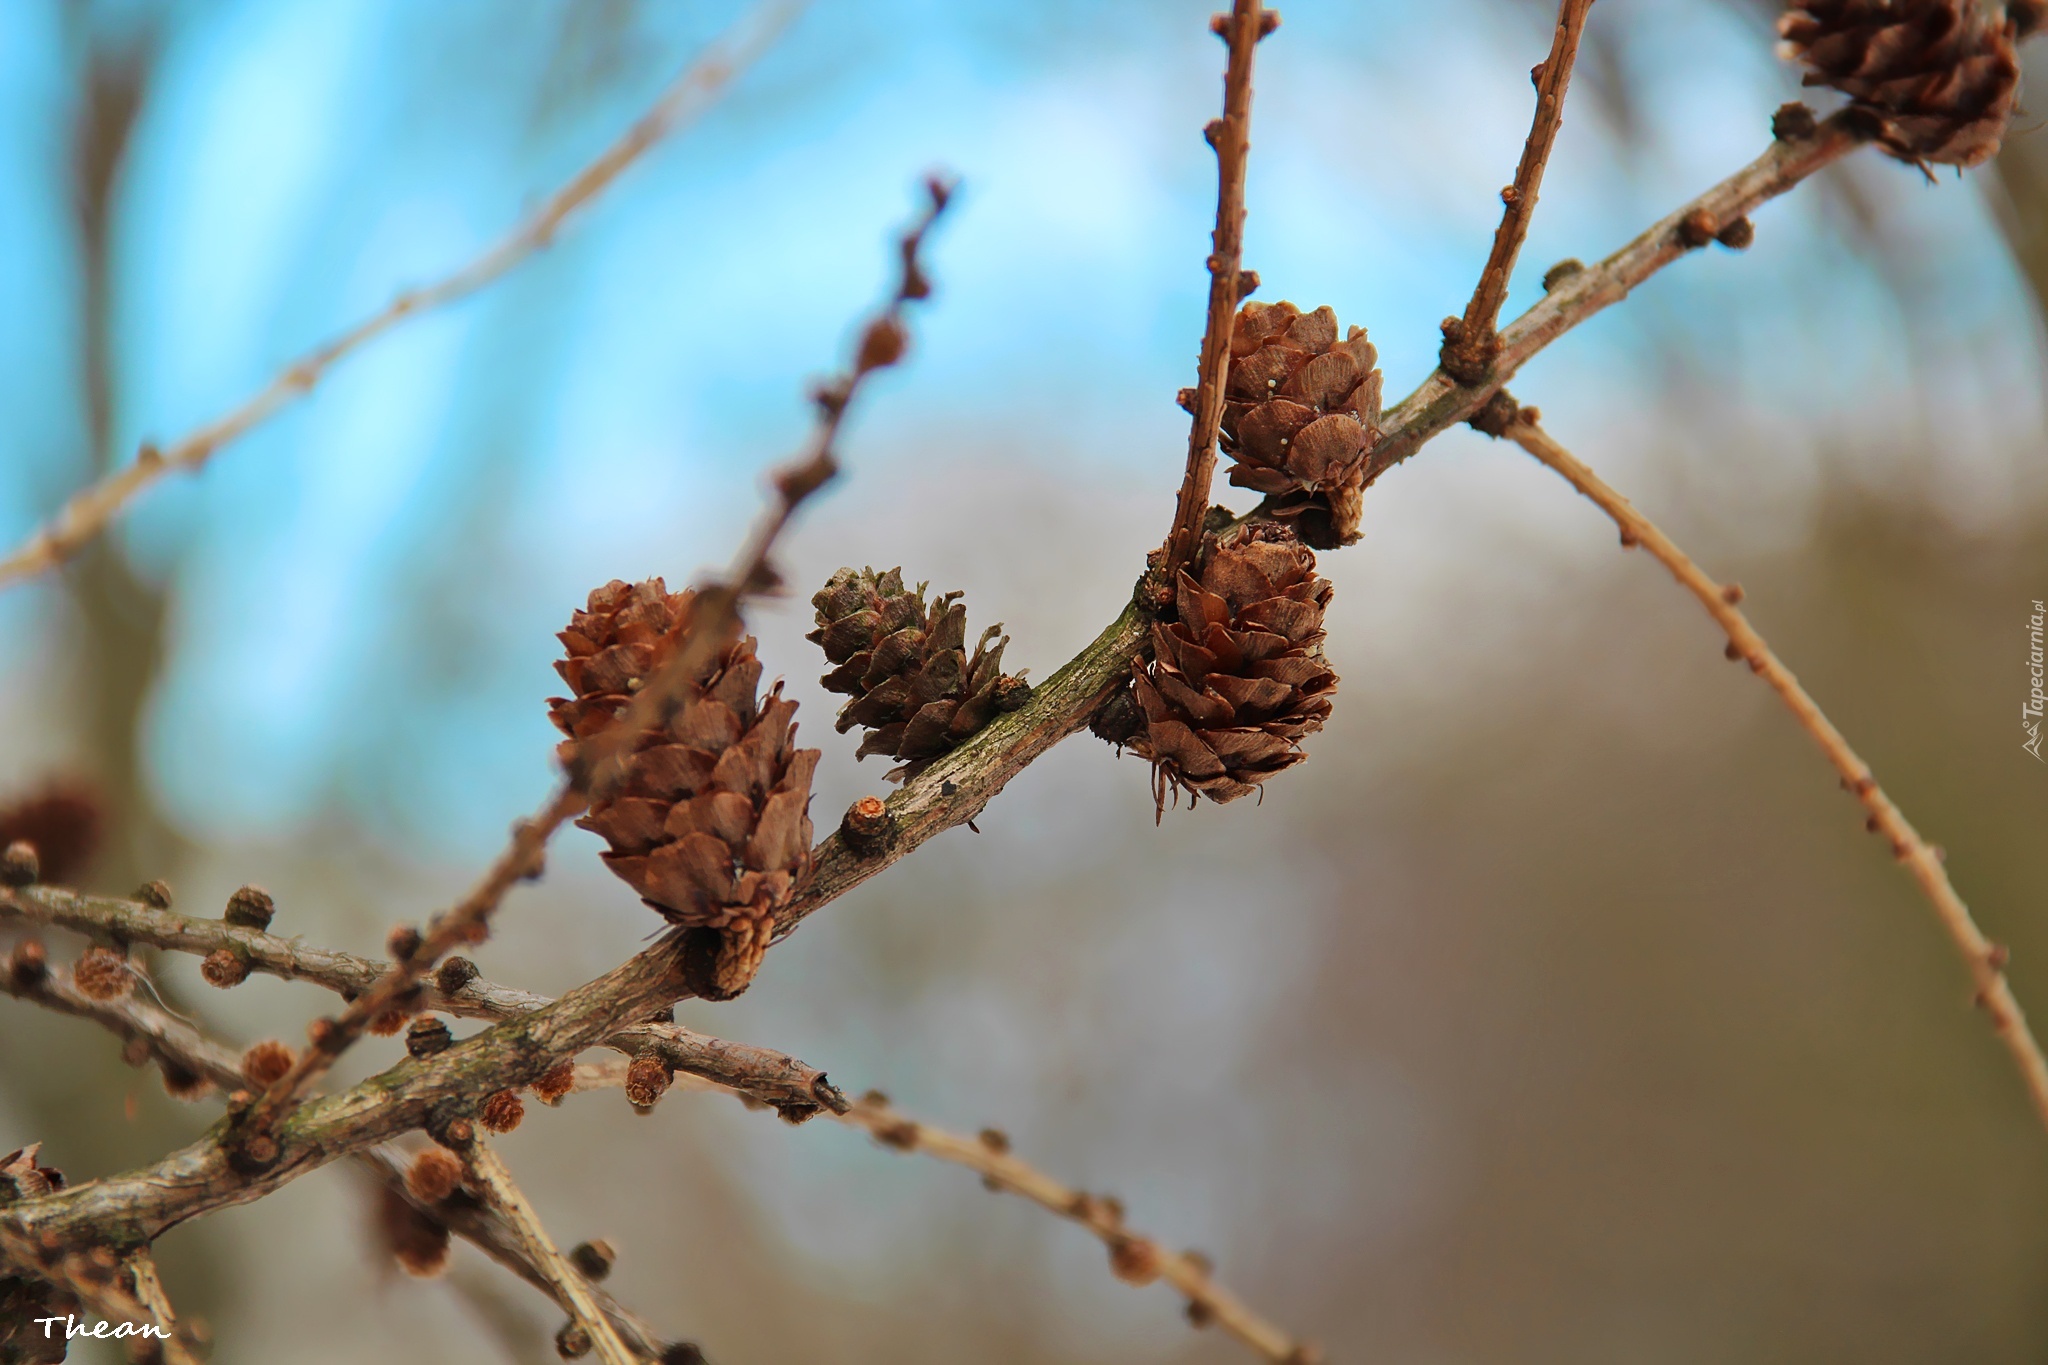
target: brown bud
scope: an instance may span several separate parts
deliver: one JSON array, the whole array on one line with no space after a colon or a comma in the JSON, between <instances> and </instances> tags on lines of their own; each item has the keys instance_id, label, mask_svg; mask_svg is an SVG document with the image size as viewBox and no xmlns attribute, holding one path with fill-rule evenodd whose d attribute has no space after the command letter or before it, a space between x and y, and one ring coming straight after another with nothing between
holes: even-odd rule
<instances>
[{"instance_id":1,"label":"brown bud","mask_svg":"<svg viewBox=\"0 0 2048 1365\"><path fill-rule=\"evenodd\" d=\"M423 1203L434 1204L447 1199L461 1183L464 1173L462 1160L446 1150L437 1146L420 1151L407 1170L405 1179L408 1190Z\"/></svg>"},{"instance_id":2,"label":"brown bud","mask_svg":"<svg viewBox=\"0 0 2048 1365\"><path fill-rule=\"evenodd\" d=\"M1162 1256L1157 1243L1145 1237L1125 1236L1111 1242L1109 1257L1112 1269L1118 1278L1137 1286L1146 1285L1158 1278Z\"/></svg>"},{"instance_id":3,"label":"brown bud","mask_svg":"<svg viewBox=\"0 0 2048 1365\"><path fill-rule=\"evenodd\" d=\"M375 1036L385 1037L394 1036L404 1029L416 1011L416 1005L406 1000L402 1000L378 1012L366 1025L366 1031Z\"/></svg>"},{"instance_id":4,"label":"brown bud","mask_svg":"<svg viewBox=\"0 0 2048 1365\"><path fill-rule=\"evenodd\" d=\"M227 989L239 984L247 978L250 969L247 961L238 951L224 947L211 951L201 962L201 975L207 983L221 989Z\"/></svg>"},{"instance_id":5,"label":"brown bud","mask_svg":"<svg viewBox=\"0 0 2048 1365\"><path fill-rule=\"evenodd\" d=\"M554 1342L556 1352L562 1359L578 1359L588 1354L592 1346L591 1339L585 1329L571 1321L564 1323L555 1335Z\"/></svg>"},{"instance_id":6,"label":"brown bud","mask_svg":"<svg viewBox=\"0 0 2048 1365\"><path fill-rule=\"evenodd\" d=\"M435 972L435 985L444 998L452 997L459 992L479 975L476 965L467 957L453 956L442 962Z\"/></svg>"},{"instance_id":7,"label":"brown bud","mask_svg":"<svg viewBox=\"0 0 2048 1365\"><path fill-rule=\"evenodd\" d=\"M74 964L72 971L73 983L80 993L94 1000L108 1001L125 996L133 989L133 971L125 955L112 949L97 945L87 949Z\"/></svg>"},{"instance_id":8,"label":"brown bud","mask_svg":"<svg viewBox=\"0 0 2048 1365\"><path fill-rule=\"evenodd\" d=\"M169 910L172 906L172 893L168 883L159 878L143 883L135 892L132 898L159 910Z\"/></svg>"},{"instance_id":9,"label":"brown bud","mask_svg":"<svg viewBox=\"0 0 2048 1365\"><path fill-rule=\"evenodd\" d=\"M518 1094L511 1090L502 1090L493 1094L484 1101L478 1116L485 1127L495 1133L509 1133L518 1127L524 1115L524 1106Z\"/></svg>"},{"instance_id":10,"label":"brown bud","mask_svg":"<svg viewBox=\"0 0 2048 1365\"><path fill-rule=\"evenodd\" d=\"M1681 219L1677 229L1677 235L1681 243L1688 248L1703 247L1714 239L1719 227L1713 215L1703 208L1692 210Z\"/></svg>"},{"instance_id":11,"label":"brown bud","mask_svg":"<svg viewBox=\"0 0 2048 1365\"><path fill-rule=\"evenodd\" d=\"M920 1140L920 1129L916 1123L908 1120L900 1120L880 1126L874 1130L875 1139L885 1145L903 1151L915 1150Z\"/></svg>"},{"instance_id":12,"label":"brown bud","mask_svg":"<svg viewBox=\"0 0 2048 1365\"><path fill-rule=\"evenodd\" d=\"M1993 943L1985 954L1985 960L1988 967L1995 972L2000 972L2004 970L2010 959L2010 951L2007 945L1997 943Z\"/></svg>"},{"instance_id":13,"label":"brown bud","mask_svg":"<svg viewBox=\"0 0 2048 1365\"><path fill-rule=\"evenodd\" d=\"M1745 250L1754 244L1755 237L1754 225L1747 216L1736 218L1722 228L1716 235L1716 239L1724 246L1732 250Z\"/></svg>"},{"instance_id":14,"label":"brown bud","mask_svg":"<svg viewBox=\"0 0 2048 1365\"><path fill-rule=\"evenodd\" d=\"M702 1351L695 1343L679 1342L665 1346L660 1357L660 1365L706 1365L706 1359Z\"/></svg>"},{"instance_id":15,"label":"brown bud","mask_svg":"<svg viewBox=\"0 0 2048 1365\"><path fill-rule=\"evenodd\" d=\"M47 952L40 940L29 939L18 942L10 955L8 963L9 978L16 990L29 990L41 984L47 977Z\"/></svg>"},{"instance_id":16,"label":"brown bud","mask_svg":"<svg viewBox=\"0 0 2048 1365\"><path fill-rule=\"evenodd\" d=\"M409 959L420 947L422 940L418 929L408 925L397 925L387 935L387 951L394 960L403 961Z\"/></svg>"},{"instance_id":17,"label":"brown bud","mask_svg":"<svg viewBox=\"0 0 2048 1365\"><path fill-rule=\"evenodd\" d=\"M1802 102L1793 101L1783 104L1774 113L1771 126L1774 138L1781 141L1799 139L1811 136L1817 130L1818 124L1814 111Z\"/></svg>"},{"instance_id":18,"label":"brown bud","mask_svg":"<svg viewBox=\"0 0 2048 1365\"><path fill-rule=\"evenodd\" d=\"M1003 1131L993 1128L983 1128L979 1134L979 1139L983 1146L993 1153L1000 1155L1008 1153L1011 1149L1010 1139Z\"/></svg>"},{"instance_id":19,"label":"brown bud","mask_svg":"<svg viewBox=\"0 0 2048 1365\"><path fill-rule=\"evenodd\" d=\"M864 372L894 365L904 355L908 345L908 333L901 323L890 315L874 320L864 333L856 359L856 370Z\"/></svg>"},{"instance_id":20,"label":"brown bud","mask_svg":"<svg viewBox=\"0 0 2048 1365\"><path fill-rule=\"evenodd\" d=\"M602 1240L592 1240L577 1244L568 1254L568 1259L585 1278L593 1282L600 1282L608 1276L616 1260L616 1251L609 1242Z\"/></svg>"},{"instance_id":21,"label":"brown bud","mask_svg":"<svg viewBox=\"0 0 2048 1365\"><path fill-rule=\"evenodd\" d=\"M573 1090L575 1073L574 1061L563 1061L541 1075L533 1084L532 1089L536 1098L551 1107L558 1106L563 1098Z\"/></svg>"},{"instance_id":22,"label":"brown bud","mask_svg":"<svg viewBox=\"0 0 2048 1365\"><path fill-rule=\"evenodd\" d=\"M1542 277L1542 285L1546 293L1553 291L1569 279L1583 272L1585 268L1582 262L1574 258L1566 258L1549 268Z\"/></svg>"},{"instance_id":23,"label":"brown bud","mask_svg":"<svg viewBox=\"0 0 2048 1365\"><path fill-rule=\"evenodd\" d=\"M259 1089L267 1089L289 1072L296 1060L293 1050L280 1040L265 1040L252 1045L243 1053L240 1063L241 1074L253 1086Z\"/></svg>"},{"instance_id":24,"label":"brown bud","mask_svg":"<svg viewBox=\"0 0 2048 1365\"><path fill-rule=\"evenodd\" d=\"M1236 302L1241 302L1256 292L1260 286L1261 280L1257 270L1240 270L1237 275L1236 288Z\"/></svg>"},{"instance_id":25,"label":"brown bud","mask_svg":"<svg viewBox=\"0 0 2048 1365\"><path fill-rule=\"evenodd\" d=\"M873 856L885 850L895 831L894 816L880 798L870 795L861 798L849 806L842 820L839 833L849 849L862 856Z\"/></svg>"},{"instance_id":26,"label":"brown bud","mask_svg":"<svg viewBox=\"0 0 2048 1365\"><path fill-rule=\"evenodd\" d=\"M406 1049L412 1057L422 1059L442 1052L452 1043L452 1036L446 1023L437 1016L425 1015L414 1019L407 1032Z\"/></svg>"},{"instance_id":27,"label":"brown bud","mask_svg":"<svg viewBox=\"0 0 2048 1365\"><path fill-rule=\"evenodd\" d=\"M181 1063L166 1060L161 1063L160 1070L162 1081L167 1094L173 1098L184 1101L196 1100L210 1091L213 1085L207 1078Z\"/></svg>"},{"instance_id":28,"label":"brown bud","mask_svg":"<svg viewBox=\"0 0 2048 1365\"><path fill-rule=\"evenodd\" d=\"M1741 585L1736 583L1730 583L1721 588L1720 595L1724 603L1732 606L1740 604L1745 598L1746 594Z\"/></svg>"},{"instance_id":29,"label":"brown bud","mask_svg":"<svg viewBox=\"0 0 2048 1365\"><path fill-rule=\"evenodd\" d=\"M673 1068L655 1053L645 1052L634 1058L627 1069L625 1090L628 1100L637 1107L645 1108L656 1104L673 1081Z\"/></svg>"},{"instance_id":30,"label":"brown bud","mask_svg":"<svg viewBox=\"0 0 2048 1365\"><path fill-rule=\"evenodd\" d=\"M395 1190L385 1187L379 1191L378 1231L385 1247L408 1274L423 1278L437 1275L446 1265L449 1253L449 1232L445 1224L419 1210Z\"/></svg>"},{"instance_id":31,"label":"brown bud","mask_svg":"<svg viewBox=\"0 0 2048 1365\"><path fill-rule=\"evenodd\" d=\"M38 881L41 874L39 857L34 846L26 840L15 840L7 845L0 857L0 883L10 887L26 887Z\"/></svg>"},{"instance_id":32,"label":"brown bud","mask_svg":"<svg viewBox=\"0 0 2048 1365\"><path fill-rule=\"evenodd\" d=\"M274 916L275 908L271 895L255 885L245 885L233 893L229 900L223 917L226 923L266 931Z\"/></svg>"},{"instance_id":33,"label":"brown bud","mask_svg":"<svg viewBox=\"0 0 2048 1365\"><path fill-rule=\"evenodd\" d=\"M1190 1298L1186 1304L1185 1315L1191 1327L1199 1330L1212 1326L1216 1318L1213 1310L1206 1301Z\"/></svg>"},{"instance_id":34,"label":"brown bud","mask_svg":"<svg viewBox=\"0 0 2048 1365\"><path fill-rule=\"evenodd\" d=\"M427 1133L438 1143L453 1150L460 1151L470 1146L475 1138L474 1126L468 1119L458 1117L444 1121L431 1121L427 1127Z\"/></svg>"},{"instance_id":35,"label":"brown bud","mask_svg":"<svg viewBox=\"0 0 2048 1365\"><path fill-rule=\"evenodd\" d=\"M309 1042L314 1048L337 1056L346 1046L344 1034L338 1020L330 1017L320 1017L309 1022L306 1029Z\"/></svg>"}]
</instances>

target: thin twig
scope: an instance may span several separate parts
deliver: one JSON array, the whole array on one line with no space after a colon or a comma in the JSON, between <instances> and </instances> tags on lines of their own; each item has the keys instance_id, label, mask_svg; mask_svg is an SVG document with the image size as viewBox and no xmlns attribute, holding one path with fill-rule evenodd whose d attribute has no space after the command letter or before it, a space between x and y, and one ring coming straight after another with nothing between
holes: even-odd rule
<instances>
[{"instance_id":1,"label":"thin twig","mask_svg":"<svg viewBox=\"0 0 2048 1365\"><path fill-rule=\"evenodd\" d=\"M1865 141L1848 119L1838 115L1822 121L1811 134L1781 138L1752 163L1684 205L1599 263L1565 274L1548 294L1503 330L1490 373L1477 385L1465 385L1441 368L1385 415L1382 435L1367 459L1367 482L1419 451L1429 440L1477 413L1527 362L1564 333L1622 299L1660 269L1696 249L1697 228L1719 232L1861 146Z\"/></svg>"},{"instance_id":2,"label":"thin twig","mask_svg":"<svg viewBox=\"0 0 2048 1365\"><path fill-rule=\"evenodd\" d=\"M644 1358L627 1347L591 1295L583 1275L571 1265L552 1241L535 1211L493 1148L478 1137L462 1153L465 1165L488 1202L518 1234L530 1258L553 1283L559 1300L567 1304L574 1324L587 1334L603 1365L640 1365Z\"/></svg>"},{"instance_id":3,"label":"thin twig","mask_svg":"<svg viewBox=\"0 0 2048 1365\"><path fill-rule=\"evenodd\" d=\"M1877 782L1869 768L1738 609L1742 590L1713 581L1658 527L1541 429L1533 409L1527 409L1504 433L1599 506L1620 526L1624 545L1641 544L1695 596L1727 634L1729 658L1744 660L1778 695L1840 775L1842 784L1866 808L1868 829L1885 837L1893 853L1919 886L1963 958L1976 987L1976 1001L1989 1014L1995 1031L2010 1053L2039 1118L2048 1127L2048 1066L2003 972L2008 950L1985 937L1947 876L1940 853L1927 844Z\"/></svg>"},{"instance_id":4,"label":"thin twig","mask_svg":"<svg viewBox=\"0 0 2048 1365\"><path fill-rule=\"evenodd\" d=\"M168 446L144 445L135 461L72 497L53 519L0 562L0 587L37 575L61 563L106 526L136 496L172 472L198 470L217 452L308 393L335 364L405 321L474 294L549 245L577 211L595 199L651 147L707 109L739 73L762 54L802 8L803 0L774 0L738 24L697 58L625 133L561 187L512 232L474 260L428 286L399 293L385 308L296 360L240 406Z\"/></svg>"},{"instance_id":5,"label":"thin twig","mask_svg":"<svg viewBox=\"0 0 2048 1365\"><path fill-rule=\"evenodd\" d=\"M1120 1202L1071 1188L1009 1153L1007 1140L993 1132L971 1138L908 1119L877 1095L860 1099L839 1121L866 1131L883 1145L901 1151L918 1151L978 1172L989 1188L1016 1194L1086 1228L1108 1247L1113 1270L1122 1280L1141 1285L1160 1278L1186 1297L1190 1321L1200 1327L1212 1322L1265 1358L1286 1365L1309 1365L1321 1359L1320 1350L1267 1320L1213 1280L1207 1260L1196 1253L1170 1251L1154 1240L1125 1227Z\"/></svg>"},{"instance_id":6,"label":"thin twig","mask_svg":"<svg viewBox=\"0 0 2048 1365\"><path fill-rule=\"evenodd\" d=\"M1532 71L1538 103L1513 183L1502 191L1504 213L1485 266L1462 320L1445 321L1444 367L1467 384L1481 380L1499 344L1495 329L1518 255L1532 220L1543 175L1562 121L1564 103L1591 0L1561 0L1549 57Z\"/></svg>"},{"instance_id":7,"label":"thin twig","mask_svg":"<svg viewBox=\"0 0 2048 1365\"><path fill-rule=\"evenodd\" d=\"M1241 272L1254 48L1278 24L1278 15L1265 13L1259 0L1234 0L1229 16L1216 16L1211 25L1228 44L1223 117L1209 123L1204 132L1217 154L1219 187L1212 251L1207 261L1211 279L1186 469L1161 569L1164 584L1172 584L1176 570L1191 560L1198 547L1212 481L1230 359L1231 336L1237 306L1257 280Z\"/></svg>"},{"instance_id":8,"label":"thin twig","mask_svg":"<svg viewBox=\"0 0 2048 1365\"><path fill-rule=\"evenodd\" d=\"M1088 1229L1109 1248L1112 1269L1121 1279L1140 1286L1161 1279L1185 1296L1189 1320L1198 1327L1216 1324L1267 1359L1287 1365L1311 1365L1321 1359L1320 1349L1266 1320L1213 1279L1207 1259L1197 1252L1175 1252L1125 1226L1122 1206L1116 1198L1073 1189L1010 1153L1007 1137L992 1129L970 1138L908 1118L877 1093L871 1091L834 1119L866 1132L882 1145L902 1152L918 1152L976 1171L988 1189L1016 1194ZM577 1092L624 1086L627 1068L617 1058L608 1058L576 1068ZM677 1077L678 1087L748 1096L699 1077Z\"/></svg>"}]
</instances>

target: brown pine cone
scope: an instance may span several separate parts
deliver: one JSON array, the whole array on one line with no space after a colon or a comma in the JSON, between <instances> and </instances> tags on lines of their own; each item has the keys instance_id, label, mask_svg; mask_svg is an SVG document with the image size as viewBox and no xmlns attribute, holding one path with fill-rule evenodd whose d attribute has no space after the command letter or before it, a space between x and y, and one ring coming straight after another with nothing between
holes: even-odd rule
<instances>
[{"instance_id":1,"label":"brown pine cone","mask_svg":"<svg viewBox=\"0 0 2048 1365\"><path fill-rule=\"evenodd\" d=\"M1778 24L1786 55L1807 65L1805 85L1828 85L1851 97L1851 110L1890 155L1913 164L1977 165L1995 154L2017 105L2020 71L2014 41L2040 23L2041 5L2030 2L2007 5L1995 0L1793 0Z\"/></svg>"},{"instance_id":2,"label":"brown pine cone","mask_svg":"<svg viewBox=\"0 0 2048 1365\"><path fill-rule=\"evenodd\" d=\"M1266 525L1245 530L1225 544L1208 546L1199 582L1182 570L1178 587L1178 621L1152 625L1154 659L1134 660L1132 690L1144 721L1126 743L1154 765L1155 800L1159 810L1182 790L1224 803L1254 792L1268 778L1304 759L1299 740L1320 728L1330 713L1337 678L1322 654L1323 617L1333 586L1315 574L1315 557L1285 527Z\"/></svg>"},{"instance_id":3,"label":"brown pine cone","mask_svg":"<svg viewBox=\"0 0 2048 1365\"><path fill-rule=\"evenodd\" d=\"M707 659L666 728L643 736L628 760L625 782L576 823L608 840L607 865L665 917L691 931L712 931L718 936L706 970L693 975L692 988L711 998L731 998L748 985L773 934L775 914L809 870L812 827L807 808L819 750L794 748L796 702L783 699L779 681L764 699L757 696L761 665L751 637L734 640ZM668 593L658 577L636 585L615 581L595 591L561 636L569 655L556 667L577 695L550 700L551 718L574 742L600 732L683 643L695 594Z\"/></svg>"},{"instance_id":4,"label":"brown pine cone","mask_svg":"<svg viewBox=\"0 0 2048 1365\"><path fill-rule=\"evenodd\" d=\"M893 781L913 775L987 725L999 712L1018 709L1029 698L1030 686L1020 677L1001 673L1001 656L1008 639L997 624L984 631L970 659L964 648L966 609L955 592L925 602L926 584L907 589L899 567L877 576L874 570L843 568L812 598L818 627L805 638L819 644L835 668L820 680L828 690L850 696L834 723L841 734L858 725L869 728L856 757L879 753L907 761L886 775Z\"/></svg>"},{"instance_id":5,"label":"brown pine cone","mask_svg":"<svg viewBox=\"0 0 2048 1365\"><path fill-rule=\"evenodd\" d=\"M1289 302L1245 304L1234 323L1221 446L1235 461L1228 482L1268 495L1273 516L1294 523L1301 540L1316 548L1331 549L1356 541L1366 458L1379 437L1382 384L1375 351L1362 328L1353 327L1340 343L1335 312L1326 305L1306 315ZM1182 390L1181 403L1192 411L1194 390Z\"/></svg>"}]
</instances>

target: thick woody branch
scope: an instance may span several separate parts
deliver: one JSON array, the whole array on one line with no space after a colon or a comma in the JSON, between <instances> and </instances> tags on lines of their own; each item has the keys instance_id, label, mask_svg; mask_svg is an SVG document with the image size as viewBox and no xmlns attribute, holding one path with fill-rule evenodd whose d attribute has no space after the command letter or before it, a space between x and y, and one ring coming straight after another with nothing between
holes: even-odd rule
<instances>
[{"instance_id":1,"label":"thick woody branch","mask_svg":"<svg viewBox=\"0 0 2048 1365\"><path fill-rule=\"evenodd\" d=\"M240 1052L133 994L113 1000L92 999L77 990L62 967L51 967L38 979L0 971L0 992L60 1013L91 1020L132 1044L143 1046L166 1073L202 1078L224 1096L245 1085ZM571 1309L510 1227L487 1208L450 1202L431 1206L421 1204L407 1188L403 1171L380 1151L367 1148L354 1153L354 1160L389 1188L555 1300L565 1313ZM659 1355L660 1343L645 1323L594 1286L590 1291L628 1345L646 1355Z\"/></svg>"},{"instance_id":2,"label":"thick woody branch","mask_svg":"<svg viewBox=\"0 0 2048 1365\"><path fill-rule=\"evenodd\" d=\"M1367 482L1409 457L1435 436L1477 414L1525 363L1568 330L1622 299L1658 270L1719 236L1761 206L1862 145L1859 136L1839 114L1820 123L1811 133L1781 138L1757 160L1668 216L1605 260L1561 277L1547 296L1502 331L1490 371L1481 383L1464 386L1441 368L1385 415L1382 437L1368 458Z\"/></svg>"},{"instance_id":3,"label":"thick woody branch","mask_svg":"<svg viewBox=\"0 0 2048 1365\"><path fill-rule=\"evenodd\" d=\"M1278 24L1278 15L1265 13L1259 0L1234 0L1230 15L1216 17L1212 25L1229 46L1223 116L1207 125L1204 133L1218 157L1219 191L1211 253L1207 261L1211 280L1186 469L1161 567L1164 583L1173 583L1175 571L1195 555L1208 506L1229 367L1231 333L1238 303L1257 282L1241 270L1253 61L1256 44Z\"/></svg>"},{"instance_id":4,"label":"thick woody branch","mask_svg":"<svg viewBox=\"0 0 2048 1365\"><path fill-rule=\"evenodd\" d=\"M641 1365L647 1356L629 1349L612 1327L582 1274L571 1265L548 1235L537 1214L495 1151L481 1139L473 1139L462 1154L465 1167L491 1208L512 1228L522 1250L547 1278L558 1301L566 1303L573 1323L585 1336L603 1365Z\"/></svg>"},{"instance_id":5,"label":"thick woody branch","mask_svg":"<svg viewBox=\"0 0 2048 1365\"><path fill-rule=\"evenodd\" d=\"M1728 657L1743 661L1776 692L1867 813L1867 828L1885 838L1893 854L1917 884L1963 958L1976 988L1976 997L2011 1056L2039 1119L2048 1127L2048 1065L2003 972L2008 950L1985 937L1946 875L1940 852L1928 845L1878 783L1868 767L1740 611L1741 588L1717 583L1694 563L1665 533L1537 425L1534 409L1525 409L1503 432L1599 506L1619 525L1624 546L1641 545L1693 594L1728 635Z\"/></svg>"},{"instance_id":6,"label":"thick woody branch","mask_svg":"<svg viewBox=\"0 0 2048 1365\"><path fill-rule=\"evenodd\" d=\"M187 915L138 901L83 895L60 887L0 888L0 919L63 928L108 943L133 943L201 955L227 950L257 972L318 985L347 997L366 990L389 971L390 963L290 940L247 927ZM636 1023L617 1028L599 1042L630 1057L652 1048L674 1069L716 1081L795 1116L823 1109L842 1110L847 1102L821 1071L775 1050L720 1039L671 1023ZM471 977L451 991L431 976L421 1005L462 1017L503 1020L530 1014L554 1003L549 997ZM41 1003L106 1022L108 1005L70 992ZM188 1027L133 1002L111 1002L131 1006L120 1014L132 1024L160 1017L180 1029ZM208 1075L214 1058L188 1068ZM238 1065L237 1056L223 1053L230 1074Z\"/></svg>"},{"instance_id":7,"label":"thick woody branch","mask_svg":"<svg viewBox=\"0 0 2048 1365\"><path fill-rule=\"evenodd\" d=\"M801 7L800 0L778 0L736 26L694 62L623 135L546 200L525 222L479 257L429 286L400 293L382 310L294 361L261 390L229 413L167 446L145 445L134 462L74 496L52 521L0 562L0 588L56 567L102 530L135 498L172 472L196 472L218 451L309 393L336 364L409 319L471 296L551 244L563 227L654 145L707 109L741 71L767 49Z\"/></svg>"},{"instance_id":8,"label":"thick woody branch","mask_svg":"<svg viewBox=\"0 0 2048 1365\"><path fill-rule=\"evenodd\" d=\"M1445 368L1468 384L1481 381L1499 344L1495 329L1518 255L1531 223L1545 169L1561 124L1565 99L1591 0L1561 0L1550 56L1531 72L1538 97L1532 124L1513 183L1502 191L1504 214L1482 274L1462 319L1446 320L1443 353Z\"/></svg>"},{"instance_id":9,"label":"thick woody branch","mask_svg":"<svg viewBox=\"0 0 2048 1365\"><path fill-rule=\"evenodd\" d=\"M102 1240L121 1246L141 1245L189 1218L259 1197L339 1157L417 1129L440 1130L473 1114L484 1096L526 1085L626 1026L668 1006L680 994L672 942L665 940L538 1011L504 1022L427 1059L408 1059L340 1094L310 1099L282 1120L274 1134L240 1140L235 1113L205 1137L147 1167L87 1183L0 1209L0 1226L31 1237L50 1236L59 1246Z\"/></svg>"}]
</instances>

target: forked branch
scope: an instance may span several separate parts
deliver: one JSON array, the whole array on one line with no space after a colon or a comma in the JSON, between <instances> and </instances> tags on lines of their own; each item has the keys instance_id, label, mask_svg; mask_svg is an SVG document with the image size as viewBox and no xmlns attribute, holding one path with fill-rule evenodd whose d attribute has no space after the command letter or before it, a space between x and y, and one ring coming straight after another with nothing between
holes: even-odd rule
<instances>
[{"instance_id":1,"label":"forked branch","mask_svg":"<svg viewBox=\"0 0 2048 1365\"><path fill-rule=\"evenodd\" d=\"M1502 191L1504 213L1484 269L1462 319L1446 319L1442 358L1445 369L1466 385L1482 381L1500 344L1495 329L1517 258L1531 223L1545 169L1562 121L1564 103L1591 0L1561 0L1549 57L1531 72L1538 103L1513 183Z\"/></svg>"},{"instance_id":2,"label":"forked branch","mask_svg":"<svg viewBox=\"0 0 2048 1365\"><path fill-rule=\"evenodd\" d=\"M474 1138L462 1154L464 1165L491 1208L514 1230L527 1257L539 1267L571 1314L572 1324L605 1365L643 1365L645 1357L627 1348L591 1294L583 1275L568 1261L548 1235L537 1214L493 1148L480 1138Z\"/></svg>"},{"instance_id":3,"label":"forked branch","mask_svg":"<svg viewBox=\"0 0 2048 1365\"><path fill-rule=\"evenodd\" d=\"M1697 566L1663 531L1543 430L1533 409L1525 409L1502 433L1563 477L1610 516L1620 528L1623 545L1645 547L1694 596L1728 635L1728 657L1742 660L1773 689L1840 775L1841 783L1867 811L1867 828L1884 836L1895 856L1917 883L1964 960L1976 988L1976 1001L1990 1016L1995 1031L2008 1050L2040 1120L2048 1128L2048 1066L2004 974L2008 951L1985 936L1947 877L1940 852L1928 845L1880 786L1866 764L1760 636L1737 605L1744 597L1739 586L1719 584Z\"/></svg>"}]
</instances>

